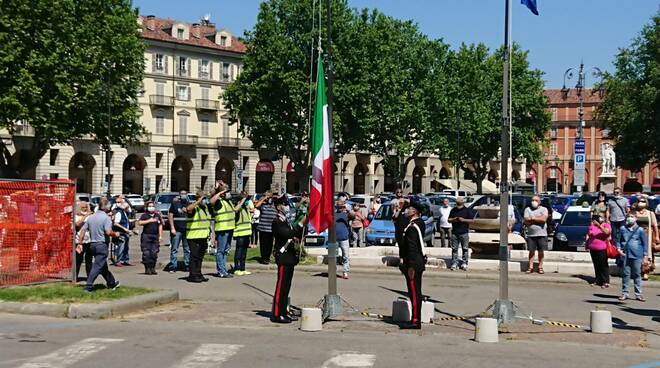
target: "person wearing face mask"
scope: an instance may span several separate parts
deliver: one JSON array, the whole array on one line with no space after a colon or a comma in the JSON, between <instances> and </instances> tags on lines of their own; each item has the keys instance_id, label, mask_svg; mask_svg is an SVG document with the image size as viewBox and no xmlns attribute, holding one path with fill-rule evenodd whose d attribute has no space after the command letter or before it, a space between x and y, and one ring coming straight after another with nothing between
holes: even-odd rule
<instances>
[{"instance_id":1,"label":"person wearing face mask","mask_svg":"<svg viewBox=\"0 0 660 368\"><path fill-rule=\"evenodd\" d=\"M153 201L148 201L146 204L146 212L142 214L139 219L138 224L143 227L141 238L142 262L145 268L145 274L150 275L156 275L155 266L157 262L157 258L162 237L163 220L162 219L160 213L157 212Z\"/></svg>"},{"instance_id":2,"label":"person wearing face mask","mask_svg":"<svg viewBox=\"0 0 660 368\"><path fill-rule=\"evenodd\" d=\"M188 205L188 196L186 191L182 190L179 194L179 196L173 199L168 212L168 221L170 228L170 260L164 270L173 273L177 271L178 267L178 253L179 245L183 244L183 252L184 272L188 271L190 259L190 251L188 242L185 236L186 232L186 208Z\"/></svg>"},{"instance_id":3,"label":"person wearing face mask","mask_svg":"<svg viewBox=\"0 0 660 368\"><path fill-rule=\"evenodd\" d=\"M377 213L381 206L381 199L379 194L377 194L371 204L370 213L374 215Z\"/></svg>"},{"instance_id":4,"label":"person wearing face mask","mask_svg":"<svg viewBox=\"0 0 660 368\"><path fill-rule=\"evenodd\" d=\"M595 273L595 280L594 284L603 288L608 288L610 280L607 248L608 240L611 234L611 226L606 220L606 213L602 211L592 216L592 221L588 230L586 242L587 248L589 249Z\"/></svg>"},{"instance_id":5,"label":"person wearing face mask","mask_svg":"<svg viewBox=\"0 0 660 368\"><path fill-rule=\"evenodd\" d=\"M646 235L640 226L637 225L638 219L633 211L626 216L625 226L620 228L620 235L617 240L616 245L619 255L622 259L623 272L622 279L622 294L619 298L620 302L629 298L629 286L631 277L634 282L634 290L637 300L644 302L645 300L642 294L642 279L641 270L643 262L647 262L649 257L648 248L646 242Z\"/></svg>"},{"instance_id":6,"label":"person wearing face mask","mask_svg":"<svg viewBox=\"0 0 660 368\"><path fill-rule=\"evenodd\" d=\"M210 237L212 246L215 246L216 239L213 235L213 228L208 199L203 191L199 190L196 194L197 199L186 207L187 218L186 229L186 239L188 240L190 249L190 259L189 274L187 281L193 283L199 283L209 281L203 275L201 270L202 266L203 257L207 249L208 240Z\"/></svg>"},{"instance_id":7,"label":"person wearing face mask","mask_svg":"<svg viewBox=\"0 0 660 368\"><path fill-rule=\"evenodd\" d=\"M128 211L129 205L121 196L117 198L117 202L113 208L112 221L113 219L113 230L120 232L120 237L113 240L115 252L115 256L112 264L117 267L130 266L128 254L130 228L130 223L128 215Z\"/></svg>"},{"instance_id":8,"label":"person wearing face mask","mask_svg":"<svg viewBox=\"0 0 660 368\"><path fill-rule=\"evenodd\" d=\"M642 279L646 282L649 278L649 273L653 272L655 268L653 250L653 244L660 244L660 239L658 233L658 227L655 215L648 209L648 199L645 195L640 197L634 207L634 211L636 216L637 225L643 229L646 235L646 244L648 248L647 251L651 259L644 261L644 264L642 268Z\"/></svg>"},{"instance_id":9,"label":"person wearing face mask","mask_svg":"<svg viewBox=\"0 0 660 368\"><path fill-rule=\"evenodd\" d=\"M456 197L456 206L452 208L448 216L448 222L452 224L452 233L451 237L452 241L452 263L450 268L453 272L459 267L458 253L459 246L462 250L462 262L460 266L462 270L467 271L469 258L469 225L474 222L475 213L472 210L464 206L464 197Z\"/></svg>"},{"instance_id":10,"label":"person wearing face mask","mask_svg":"<svg viewBox=\"0 0 660 368\"><path fill-rule=\"evenodd\" d=\"M78 211L75 217L76 234L76 238L75 240L76 244L82 244L79 251L76 252L76 277L78 277L83 260L85 261L86 276L90 276L93 260L93 256L90 250L90 239L89 232L84 232L82 239L79 239L79 234L80 230L92 213L88 202L79 202L77 207Z\"/></svg>"},{"instance_id":11,"label":"person wearing face mask","mask_svg":"<svg viewBox=\"0 0 660 368\"><path fill-rule=\"evenodd\" d=\"M612 229L612 239L619 239L619 229L625 224L626 214L630 211L629 204L627 199L621 195L622 191L620 187L615 187L613 193L614 197L607 201L607 205L609 213L609 218Z\"/></svg>"},{"instance_id":12,"label":"person wearing face mask","mask_svg":"<svg viewBox=\"0 0 660 368\"><path fill-rule=\"evenodd\" d=\"M215 230L217 246L216 253L216 273L214 276L221 278L232 278L233 276L227 271L226 267L227 257L231 248L231 243L236 223L235 216L234 206L230 200L229 188L221 182L216 188L216 194L211 197L210 202L212 211L215 215Z\"/></svg>"},{"instance_id":13,"label":"person wearing face mask","mask_svg":"<svg viewBox=\"0 0 660 368\"><path fill-rule=\"evenodd\" d=\"M257 226L261 258L259 263L266 265L270 263L271 254L273 253L273 244L272 223L277 214L277 212L273 203L273 195L271 191L267 191L255 204L255 208L259 210L259 221Z\"/></svg>"},{"instance_id":14,"label":"person wearing face mask","mask_svg":"<svg viewBox=\"0 0 660 368\"><path fill-rule=\"evenodd\" d=\"M286 194L278 198L274 202L277 214L272 223L272 233L275 240L275 258L278 269L276 288L273 298L271 321L275 323L290 323L297 320L297 317L288 315L288 299L295 268L299 261L299 256L295 248L295 243L300 241L303 234L303 230L307 225L307 214L302 218L299 224L292 226L289 222L284 211L288 201Z\"/></svg>"},{"instance_id":15,"label":"person wearing face mask","mask_svg":"<svg viewBox=\"0 0 660 368\"><path fill-rule=\"evenodd\" d=\"M544 274L543 264L544 252L548 249L547 232L547 220L549 215L547 209L540 205L541 201L539 196L536 195L532 197L531 206L526 208L524 212L524 223L527 228L527 237L526 241L529 252L528 256L529 264L528 269L525 273L533 273L534 259L536 251L538 251L538 274Z\"/></svg>"},{"instance_id":16,"label":"person wearing face mask","mask_svg":"<svg viewBox=\"0 0 660 368\"><path fill-rule=\"evenodd\" d=\"M609 219L608 207L606 199L606 193L602 191L598 193L598 197L594 202L592 205L592 214L598 214L601 212L605 212L605 217Z\"/></svg>"},{"instance_id":17,"label":"person wearing face mask","mask_svg":"<svg viewBox=\"0 0 660 368\"><path fill-rule=\"evenodd\" d=\"M449 205L449 199L445 197L442 201L440 209L440 217L438 223L438 228L441 238L441 247L449 247L451 242L452 232L452 224L448 221L451 210L451 208Z\"/></svg>"}]
</instances>

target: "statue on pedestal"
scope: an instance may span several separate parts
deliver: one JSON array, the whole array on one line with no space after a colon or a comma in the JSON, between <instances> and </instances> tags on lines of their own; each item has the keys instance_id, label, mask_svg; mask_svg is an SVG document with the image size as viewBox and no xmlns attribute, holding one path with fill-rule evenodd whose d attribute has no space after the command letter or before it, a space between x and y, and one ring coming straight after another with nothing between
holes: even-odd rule
<instances>
[{"instance_id":1,"label":"statue on pedestal","mask_svg":"<svg viewBox=\"0 0 660 368\"><path fill-rule=\"evenodd\" d=\"M615 174L616 166L616 155L613 149L613 146L609 143L602 143L601 146L602 170L601 176L613 176L617 174Z\"/></svg>"}]
</instances>

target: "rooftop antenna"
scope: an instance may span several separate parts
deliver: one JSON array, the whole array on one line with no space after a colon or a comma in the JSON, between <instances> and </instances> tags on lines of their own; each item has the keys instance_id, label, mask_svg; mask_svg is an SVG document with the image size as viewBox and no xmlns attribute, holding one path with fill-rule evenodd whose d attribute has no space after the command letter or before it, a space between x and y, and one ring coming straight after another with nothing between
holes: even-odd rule
<instances>
[{"instance_id":1,"label":"rooftop antenna","mask_svg":"<svg viewBox=\"0 0 660 368\"><path fill-rule=\"evenodd\" d=\"M206 13L202 18L202 24L207 25L211 24L210 23L211 15L210 13Z\"/></svg>"}]
</instances>

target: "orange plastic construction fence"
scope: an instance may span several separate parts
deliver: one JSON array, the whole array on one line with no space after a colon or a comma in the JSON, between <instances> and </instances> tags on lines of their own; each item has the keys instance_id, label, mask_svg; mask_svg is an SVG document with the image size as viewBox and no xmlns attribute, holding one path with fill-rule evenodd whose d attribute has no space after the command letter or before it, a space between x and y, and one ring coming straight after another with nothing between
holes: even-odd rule
<instances>
[{"instance_id":1,"label":"orange plastic construction fence","mask_svg":"<svg viewBox=\"0 0 660 368\"><path fill-rule=\"evenodd\" d=\"M67 180L43 181L0 180L0 286L21 285L57 279L71 279L72 273L73 237L73 215L75 195L75 183Z\"/></svg>"}]
</instances>

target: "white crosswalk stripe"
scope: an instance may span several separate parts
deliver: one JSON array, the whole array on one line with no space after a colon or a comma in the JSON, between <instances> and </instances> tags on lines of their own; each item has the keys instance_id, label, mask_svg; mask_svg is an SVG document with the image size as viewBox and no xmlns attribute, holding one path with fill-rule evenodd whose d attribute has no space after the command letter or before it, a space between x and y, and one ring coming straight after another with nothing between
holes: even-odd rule
<instances>
[{"instance_id":1,"label":"white crosswalk stripe","mask_svg":"<svg viewBox=\"0 0 660 368\"><path fill-rule=\"evenodd\" d=\"M191 354L182 360L176 367L183 368L201 368L220 367L220 365L234 355L243 347L242 345L220 344L203 344Z\"/></svg>"},{"instance_id":2,"label":"white crosswalk stripe","mask_svg":"<svg viewBox=\"0 0 660 368\"><path fill-rule=\"evenodd\" d=\"M377 356L370 354L363 354L355 352L335 352L335 356L325 362L322 367L323 368L347 367L352 368L364 368L373 367Z\"/></svg>"},{"instance_id":3,"label":"white crosswalk stripe","mask_svg":"<svg viewBox=\"0 0 660 368\"><path fill-rule=\"evenodd\" d=\"M20 366L20 368L66 368L84 359L109 347L109 345L125 341L122 339L93 338L88 338L57 350L49 354L43 355L32 359Z\"/></svg>"}]
</instances>

